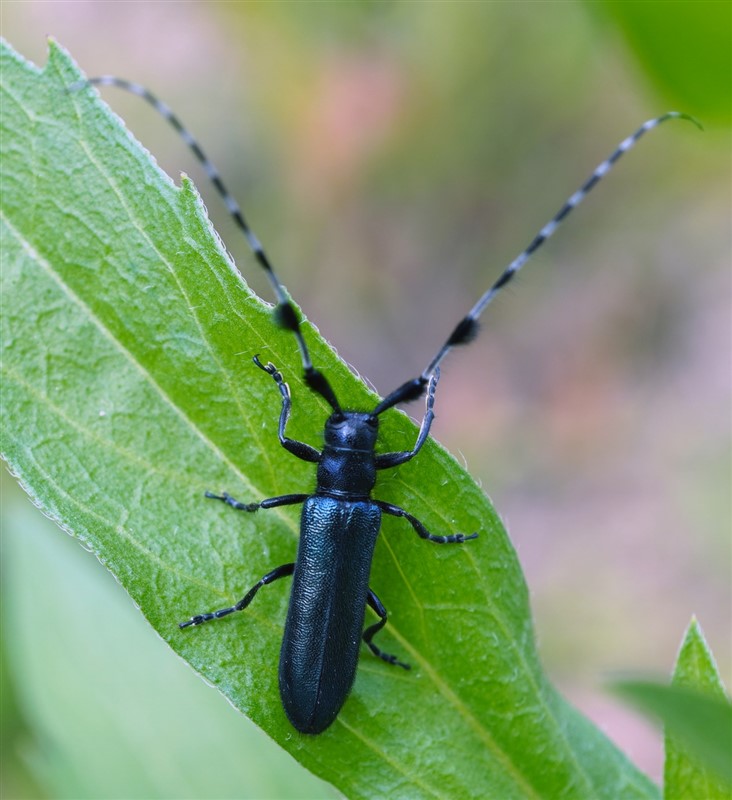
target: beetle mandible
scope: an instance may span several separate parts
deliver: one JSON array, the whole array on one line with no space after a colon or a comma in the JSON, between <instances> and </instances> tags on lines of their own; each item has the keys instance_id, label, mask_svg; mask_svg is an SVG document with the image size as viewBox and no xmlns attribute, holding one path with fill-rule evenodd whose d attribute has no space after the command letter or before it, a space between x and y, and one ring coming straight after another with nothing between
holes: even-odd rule
<instances>
[{"instance_id":1,"label":"beetle mandible","mask_svg":"<svg viewBox=\"0 0 732 800\"><path fill-rule=\"evenodd\" d=\"M383 513L405 519L422 539L441 544L461 543L477 538L478 534L435 535L405 509L371 497L378 471L406 463L417 455L429 436L440 364L451 348L471 342L478 332L478 320L485 308L613 166L645 133L670 119L681 118L700 124L688 114L671 111L646 122L614 150L506 268L457 325L422 372L393 390L370 411L343 410L327 378L313 365L298 316L265 251L247 223L241 209L201 147L167 105L142 86L114 76L103 76L73 84L72 90L91 84L119 87L146 100L177 130L204 168L269 279L278 302L274 313L278 325L294 334L300 351L306 385L326 401L333 411L325 423L323 451L285 436L291 408L290 389L275 366L254 356L254 363L272 378L282 396L278 430L280 444L295 457L318 465L315 492L283 495L245 504L226 493L205 495L246 513L288 505L302 505L297 561L284 564L264 575L235 605L193 617L178 626L187 629L247 608L260 588L288 575L293 578L279 665L279 688L284 709L292 725L301 733L320 734L334 721L354 684L361 638L375 655L390 664L409 669L409 665L380 649L372 640L387 622L387 610L369 585L370 568ZM426 408L413 449L407 451L376 453L379 415L396 405L417 399L426 393ZM363 630L367 604L377 614L379 621Z\"/></svg>"}]
</instances>

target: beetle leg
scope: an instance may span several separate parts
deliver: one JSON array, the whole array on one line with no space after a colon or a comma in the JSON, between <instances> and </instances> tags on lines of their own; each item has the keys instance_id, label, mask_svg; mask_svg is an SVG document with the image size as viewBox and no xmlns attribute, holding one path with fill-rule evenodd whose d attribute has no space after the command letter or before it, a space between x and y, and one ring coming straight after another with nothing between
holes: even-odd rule
<instances>
[{"instance_id":1,"label":"beetle leg","mask_svg":"<svg viewBox=\"0 0 732 800\"><path fill-rule=\"evenodd\" d=\"M384 501L374 500L372 501L384 512L388 514L406 519L421 538L437 543L461 543L478 537L478 533L473 533L469 535L461 534L445 535L434 535L429 532L424 525L415 517L402 508Z\"/></svg>"},{"instance_id":2,"label":"beetle leg","mask_svg":"<svg viewBox=\"0 0 732 800\"><path fill-rule=\"evenodd\" d=\"M321 453L306 443L287 438L284 433L291 409L291 399L289 387L276 367L270 362L265 365L259 360L258 356L254 356L253 361L260 369L269 374L278 386L282 399L282 405L279 422L278 434L281 445L296 457L309 462L318 463L321 457Z\"/></svg>"},{"instance_id":3,"label":"beetle leg","mask_svg":"<svg viewBox=\"0 0 732 800\"><path fill-rule=\"evenodd\" d=\"M249 512L255 512L260 508L267 509L286 505L290 505L304 502L311 495L305 494L290 494L266 499L258 503L242 503L234 498L226 492L221 495L217 495L209 491L205 491L205 496L210 499L219 500L237 510L241 510Z\"/></svg>"},{"instance_id":4,"label":"beetle leg","mask_svg":"<svg viewBox=\"0 0 732 800\"><path fill-rule=\"evenodd\" d=\"M184 622L179 623L179 628L184 628L192 626L196 626L212 620L219 619L232 613L245 609L251 602L261 587L271 583L283 577L292 575L294 570L294 563L288 563L282 565L263 576L247 593L237 604L212 612L196 615Z\"/></svg>"},{"instance_id":5,"label":"beetle leg","mask_svg":"<svg viewBox=\"0 0 732 800\"><path fill-rule=\"evenodd\" d=\"M376 454L376 469L384 469L394 467L404 463L416 456L428 438L434 415L433 411L436 387L440 376L439 366L435 371L430 380L427 394L426 409L415 445L412 450L380 454Z\"/></svg>"},{"instance_id":6,"label":"beetle leg","mask_svg":"<svg viewBox=\"0 0 732 800\"><path fill-rule=\"evenodd\" d=\"M368 646L374 655L390 664L399 666L407 670L411 668L410 665L399 661L396 656L386 653L377 647L372 641L373 637L386 625L388 615L385 608L376 594L369 587L367 601L369 606L373 609L380 618L378 622L367 628L363 635L363 640Z\"/></svg>"}]
</instances>

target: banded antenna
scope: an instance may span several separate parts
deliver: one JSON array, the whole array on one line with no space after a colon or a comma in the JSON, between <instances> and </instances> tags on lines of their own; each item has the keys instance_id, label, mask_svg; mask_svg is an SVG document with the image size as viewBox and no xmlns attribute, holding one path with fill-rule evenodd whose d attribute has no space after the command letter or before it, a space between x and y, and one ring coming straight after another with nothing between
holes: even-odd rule
<instances>
[{"instance_id":1,"label":"banded antenna","mask_svg":"<svg viewBox=\"0 0 732 800\"><path fill-rule=\"evenodd\" d=\"M259 240L250 227L239 204L224 183L218 170L197 141L171 109L144 86L110 75L105 75L77 82L68 87L69 92L77 91L89 85L112 86L125 90L147 101L178 133L200 163L224 202L231 216L243 234L254 256L265 272L274 291L276 299L275 320L280 327L290 331L295 335L301 355L305 380L308 386L323 397L336 414L341 414L341 408L331 386L323 374L313 366L309 351L300 327L300 319L275 271L271 262Z\"/></svg>"},{"instance_id":2,"label":"banded antenna","mask_svg":"<svg viewBox=\"0 0 732 800\"><path fill-rule=\"evenodd\" d=\"M644 134L670 119L683 119L693 122L698 128L703 129L700 123L688 114L672 111L647 121L630 136L623 140L609 157L600 164L576 192L572 194L550 221L538 232L530 243L504 270L495 282L479 299L470 311L459 323L419 376L406 382L391 393L378 404L373 413L377 415L395 405L418 398L424 393L431 377L442 361L453 347L469 343L476 337L479 329L479 317L503 287L507 285L530 258L553 234L574 208L580 204L594 187L612 168L622 155L631 149Z\"/></svg>"},{"instance_id":3,"label":"banded antenna","mask_svg":"<svg viewBox=\"0 0 732 800\"><path fill-rule=\"evenodd\" d=\"M532 256L556 231L572 210L578 206L601 179L607 175L621 156L630 150L645 133L671 119L685 119L703 129L701 124L693 117L685 113L673 111L647 121L619 144L610 156L598 165L591 175L537 234L526 248L508 265L492 285L461 320L419 376L404 383L384 398L371 413L375 416L398 404L418 399L426 390L431 378L452 348L472 342L479 330L479 318L498 293L509 283ZM78 82L69 87L69 91L75 91L91 84L121 88L144 99L171 124L194 154L223 200L258 262L265 271L274 291L277 301L275 317L278 324L295 335L301 355L305 380L308 386L323 397L337 415L343 413L334 392L324 375L313 366L300 326L300 320L261 243L249 226L238 203L225 185L218 170L195 139L170 108L143 86L114 76L105 75Z\"/></svg>"}]
</instances>

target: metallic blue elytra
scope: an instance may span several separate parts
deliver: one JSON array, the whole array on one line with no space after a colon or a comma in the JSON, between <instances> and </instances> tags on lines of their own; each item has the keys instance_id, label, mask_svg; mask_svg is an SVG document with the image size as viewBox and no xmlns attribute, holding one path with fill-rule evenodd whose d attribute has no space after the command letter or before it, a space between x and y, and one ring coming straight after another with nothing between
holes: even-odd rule
<instances>
[{"instance_id":1,"label":"metallic blue elytra","mask_svg":"<svg viewBox=\"0 0 732 800\"><path fill-rule=\"evenodd\" d=\"M381 509L373 501L336 499L326 494L317 494L305 501L302 509L299 544L279 664L279 684L282 703L288 718L297 730L308 733L319 733L329 726L337 716L354 682L369 590L369 575L373 553L381 522Z\"/></svg>"}]
</instances>

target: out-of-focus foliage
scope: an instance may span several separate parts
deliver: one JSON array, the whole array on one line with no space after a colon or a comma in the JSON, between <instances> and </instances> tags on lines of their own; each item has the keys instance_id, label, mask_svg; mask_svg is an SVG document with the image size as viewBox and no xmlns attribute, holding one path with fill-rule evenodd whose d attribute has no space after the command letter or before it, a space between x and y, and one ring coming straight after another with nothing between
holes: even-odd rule
<instances>
[{"instance_id":1,"label":"out-of-focus foliage","mask_svg":"<svg viewBox=\"0 0 732 800\"><path fill-rule=\"evenodd\" d=\"M716 122L729 124L732 112L732 5L724 0L682 0L678 2L645 2L641 0L603 0L599 3L588 2L588 6L604 12L618 25L629 47L659 91L669 101L711 123Z\"/></svg>"},{"instance_id":2,"label":"out-of-focus foliage","mask_svg":"<svg viewBox=\"0 0 732 800\"><path fill-rule=\"evenodd\" d=\"M732 706L721 681L715 660L698 622L694 618L688 629L680 650L673 675L672 689L702 694L706 701L713 704L704 716L694 696L674 710L675 719L661 716L666 723L664 785L665 800L683 800L693 796L719 800L729 797L732 792Z\"/></svg>"},{"instance_id":3,"label":"out-of-focus foliage","mask_svg":"<svg viewBox=\"0 0 732 800\"><path fill-rule=\"evenodd\" d=\"M635 679L614 681L609 688L628 703L663 726L665 730L664 800L687 800L692 797L707 800L727 800L732 790L732 706L720 679L714 658L705 640L698 622L694 618L688 629L678 656L671 684L655 681Z\"/></svg>"}]
</instances>

